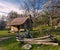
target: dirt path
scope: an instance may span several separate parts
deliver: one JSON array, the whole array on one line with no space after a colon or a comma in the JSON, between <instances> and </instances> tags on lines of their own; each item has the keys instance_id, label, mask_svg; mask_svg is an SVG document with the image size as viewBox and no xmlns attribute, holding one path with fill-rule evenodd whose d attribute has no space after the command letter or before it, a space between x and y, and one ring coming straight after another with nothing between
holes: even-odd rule
<instances>
[{"instance_id":1,"label":"dirt path","mask_svg":"<svg viewBox=\"0 0 60 50\"><path fill-rule=\"evenodd\" d=\"M2 37L1 39L0 37L0 41L6 40L12 37Z\"/></svg>"},{"instance_id":2,"label":"dirt path","mask_svg":"<svg viewBox=\"0 0 60 50\"><path fill-rule=\"evenodd\" d=\"M6 40L11 38L13 37L2 37L1 39L0 37L0 41ZM3 50L2 46L1 48L0 46L0 50Z\"/></svg>"}]
</instances>

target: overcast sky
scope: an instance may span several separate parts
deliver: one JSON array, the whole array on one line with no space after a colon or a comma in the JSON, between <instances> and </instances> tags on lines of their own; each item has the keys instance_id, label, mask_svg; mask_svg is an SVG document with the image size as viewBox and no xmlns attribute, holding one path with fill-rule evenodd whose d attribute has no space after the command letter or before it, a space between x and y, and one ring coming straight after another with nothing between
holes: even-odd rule
<instances>
[{"instance_id":1,"label":"overcast sky","mask_svg":"<svg viewBox=\"0 0 60 50\"><path fill-rule=\"evenodd\" d=\"M6 15L11 11L15 11L19 13L20 14L24 12L22 9L21 5L21 3L22 5L24 0L0 0L0 15L3 15L1 14ZM45 1L46 0L42 0L40 1L44 3ZM41 4L41 6L42 6L42 5Z\"/></svg>"}]
</instances>

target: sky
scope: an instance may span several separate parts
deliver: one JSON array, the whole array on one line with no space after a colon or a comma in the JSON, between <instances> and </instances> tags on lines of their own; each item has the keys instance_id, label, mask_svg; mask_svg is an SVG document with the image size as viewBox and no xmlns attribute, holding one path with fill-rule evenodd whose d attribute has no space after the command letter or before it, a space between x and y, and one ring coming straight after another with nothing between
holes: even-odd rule
<instances>
[{"instance_id":1,"label":"sky","mask_svg":"<svg viewBox=\"0 0 60 50\"><path fill-rule=\"evenodd\" d=\"M5 14L5 15L9 13L11 11L15 11L19 13L22 13L23 10L19 10L21 9L20 4L22 1L16 0L0 0L0 16L1 14Z\"/></svg>"},{"instance_id":2,"label":"sky","mask_svg":"<svg viewBox=\"0 0 60 50\"><path fill-rule=\"evenodd\" d=\"M24 11L21 6L22 4L23 6L23 1L25 0L0 0L0 15L6 15L11 11L15 11L20 14L24 13ZM44 5L45 1L45 0L41 0L41 1ZM42 4L40 4L41 6L42 8Z\"/></svg>"}]
</instances>

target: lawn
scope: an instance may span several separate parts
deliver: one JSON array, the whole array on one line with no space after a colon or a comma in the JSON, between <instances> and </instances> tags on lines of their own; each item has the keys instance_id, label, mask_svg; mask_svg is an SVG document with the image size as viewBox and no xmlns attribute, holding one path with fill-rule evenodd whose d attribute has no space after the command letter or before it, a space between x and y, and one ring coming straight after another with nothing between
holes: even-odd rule
<instances>
[{"instance_id":1,"label":"lawn","mask_svg":"<svg viewBox=\"0 0 60 50\"><path fill-rule=\"evenodd\" d=\"M14 36L13 38L0 42L0 46L5 50L25 50L21 47L25 44L21 44L21 43L16 41ZM48 45L35 45L35 44L31 46L33 47L29 50L60 50L60 46L56 46Z\"/></svg>"},{"instance_id":2,"label":"lawn","mask_svg":"<svg viewBox=\"0 0 60 50\"><path fill-rule=\"evenodd\" d=\"M3 41L0 42L0 47L1 47L5 50L25 50L21 47L25 44L21 44L21 43L16 41L15 36L11 37L13 38ZM48 45L35 45L35 44L31 46L33 47L29 50L60 50L60 46L56 46ZM45 34L44 30L43 32L40 32L38 31L42 29L38 28L40 29L37 28L35 30L34 28L32 32L31 30L32 35L35 37L44 36ZM60 41L60 28L59 28L55 30L53 30L52 29L51 34L55 35L57 39L59 39ZM15 34L8 34L6 30L4 31L0 31L0 37L11 36ZM43 29L47 28L51 28L49 27L42 27Z\"/></svg>"},{"instance_id":3,"label":"lawn","mask_svg":"<svg viewBox=\"0 0 60 50\"><path fill-rule=\"evenodd\" d=\"M16 35L13 33L8 33L8 31L6 30L0 30L0 38L3 37L12 36Z\"/></svg>"}]
</instances>

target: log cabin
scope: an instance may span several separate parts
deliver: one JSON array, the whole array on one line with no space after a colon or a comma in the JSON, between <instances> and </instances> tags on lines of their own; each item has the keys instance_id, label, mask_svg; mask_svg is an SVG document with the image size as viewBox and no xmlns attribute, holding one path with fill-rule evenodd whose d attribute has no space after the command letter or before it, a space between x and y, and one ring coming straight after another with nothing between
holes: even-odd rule
<instances>
[{"instance_id":1,"label":"log cabin","mask_svg":"<svg viewBox=\"0 0 60 50\"><path fill-rule=\"evenodd\" d=\"M30 15L26 17L23 17L15 18L6 24L8 25L6 26L10 27L10 31L14 31L15 32L19 30L20 31L25 31L25 29L30 29L31 31L32 27L32 24L33 22L31 18L31 15Z\"/></svg>"}]
</instances>

